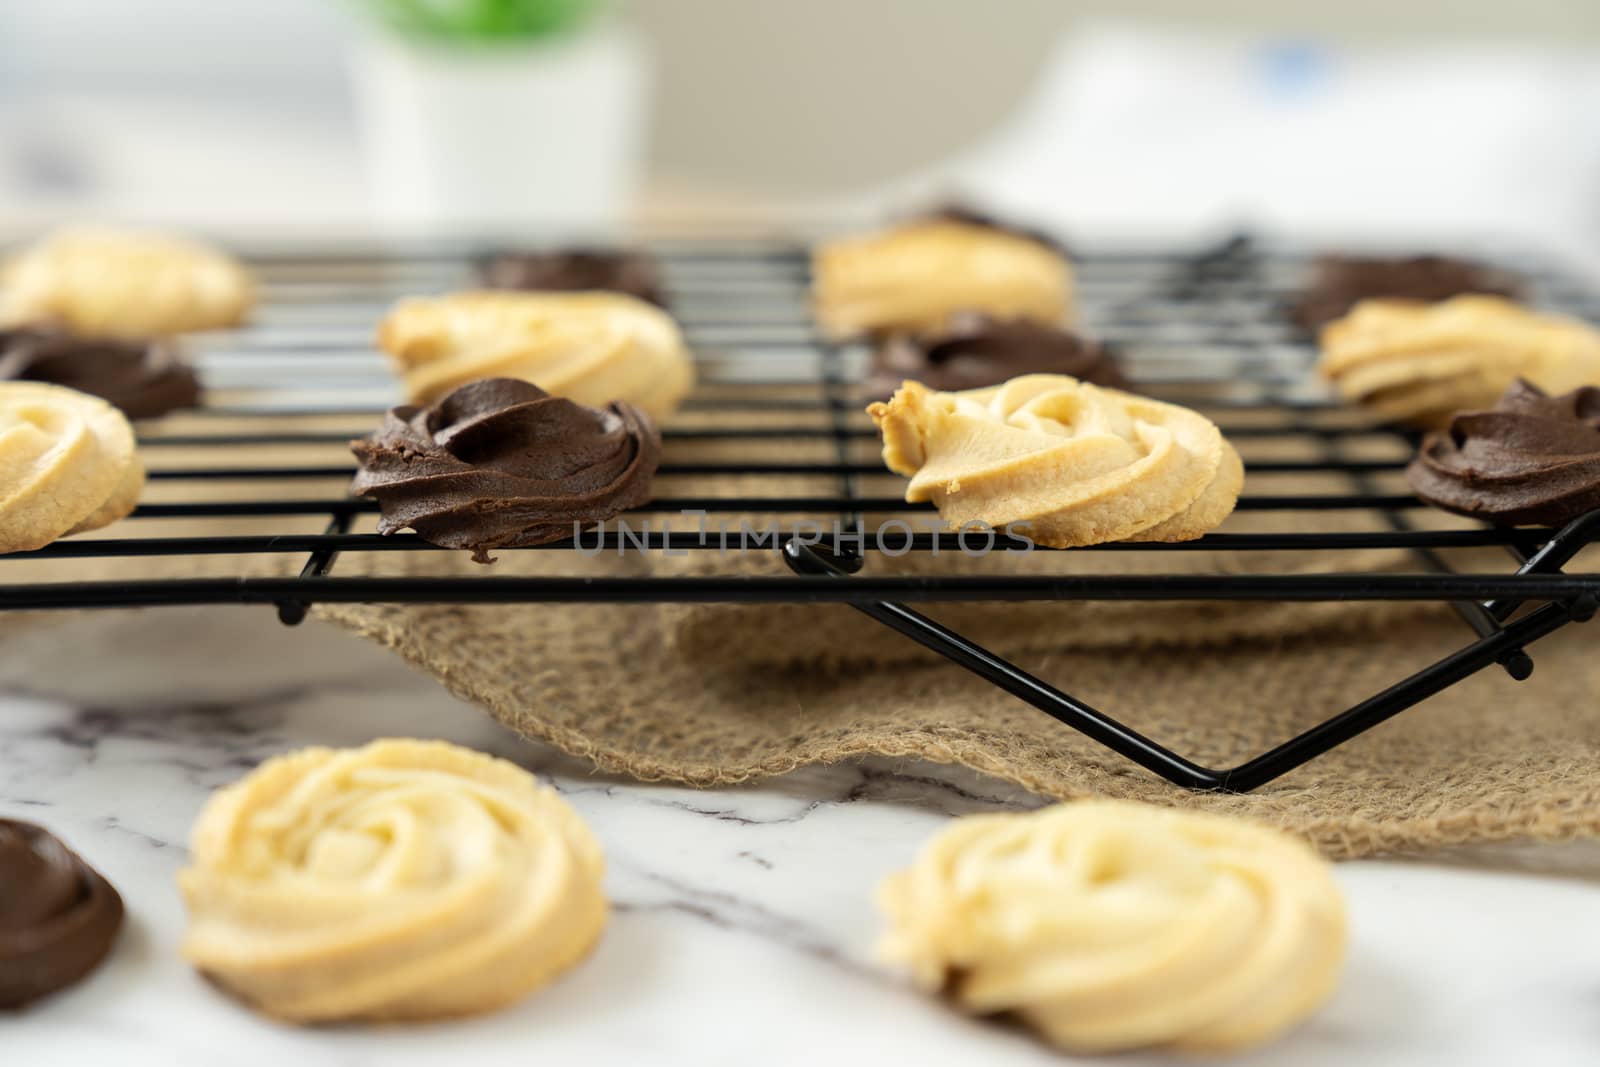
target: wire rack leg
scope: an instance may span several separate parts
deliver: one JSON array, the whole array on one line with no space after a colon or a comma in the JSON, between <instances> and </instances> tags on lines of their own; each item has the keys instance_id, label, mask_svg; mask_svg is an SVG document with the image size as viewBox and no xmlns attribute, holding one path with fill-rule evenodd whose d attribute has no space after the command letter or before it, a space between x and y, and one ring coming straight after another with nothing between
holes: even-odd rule
<instances>
[{"instance_id":1,"label":"wire rack leg","mask_svg":"<svg viewBox=\"0 0 1600 1067\"><path fill-rule=\"evenodd\" d=\"M333 548L320 548L312 552L299 574L302 579L325 576L337 560L339 551ZM309 611L309 602L301 599L287 599L276 602L280 622L287 626L296 626L303 622ZM324 532L329 536L348 532L352 516L347 513L339 513L332 517Z\"/></svg>"},{"instance_id":2,"label":"wire rack leg","mask_svg":"<svg viewBox=\"0 0 1600 1067\"><path fill-rule=\"evenodd\" d=\"M1191 789L1243 793L1262 786L1501 659L1509 651L1543 638L1570 622L1589 620L1597 609L1593 598L1583 596L1569 603L1551 603L1419 671L1365 701L1262 754L1230 769L1208 768L1183 757L1088 704L1034 676L988 650L904 605L885 602L852 605L862 612L989 681L1041 711L1174 784ZM793 539L784 548L785 559L796 573L829 576L847 581L847 575L809 545Z\"/></svg>"}]
</instances>

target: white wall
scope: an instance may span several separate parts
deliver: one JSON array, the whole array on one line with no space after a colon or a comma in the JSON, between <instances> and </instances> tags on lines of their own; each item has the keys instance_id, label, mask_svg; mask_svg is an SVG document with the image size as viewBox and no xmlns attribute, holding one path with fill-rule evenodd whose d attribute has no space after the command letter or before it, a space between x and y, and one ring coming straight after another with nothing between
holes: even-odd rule
<instances>
[{"instance_id":1,"label":"white wall","mask_svg":"<svg viewBox=\"0 0 1600 1067\"><path fill-rule=\"evenodd\" d=\"M971 142L1016 103L1053 40L1079 17L1094 15L1179 17L1204 24L1259 25L1286 32L1397 37L1467 36L1600 43L1600 0L1035 0L634 0L630 10L655 43L659 69L653 172L671 179L784 194L842 189L900 173ZM330 125L348 121L341 54L355 0L0 0L0 108L19 109L47 94L92 92L194 96L210 101L237 101Z\"/></svg>"},{"instance_id":2,"label":"white wall","mask_svg":"<svg viewBox=\"0 0 1600 1067\"><path fill-rule=\"evenodd\" d=\"M342 59L347 23L344 0L0 0L0 86L9 82L13 91L176 93L245 98L286 108L327 106L344 98Z\"/></svg>"}]
</instances>

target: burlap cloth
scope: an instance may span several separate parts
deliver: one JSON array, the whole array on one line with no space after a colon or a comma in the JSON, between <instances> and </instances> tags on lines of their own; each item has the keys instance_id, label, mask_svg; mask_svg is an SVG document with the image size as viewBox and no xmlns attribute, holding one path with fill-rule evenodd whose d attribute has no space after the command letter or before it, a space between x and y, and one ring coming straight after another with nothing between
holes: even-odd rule
<instances>
[{"instance_id":1,"label":"burlap cloth","mask_svg":"<svg viewBox=\"0 0 1600 1067\"><path fill-rule=\"evenodd\" d=\"M1005 656L1070 649L1206 649L1315 632L1331 639L1341 634L1397 625L1409 617L1441 614L1440 605L1417 602L1331 601L1305 604L1250 601L1140 602L1088 601L1074 603L1024 601L924 605L924 614ZM659 607L665 642L677 655L710 668L730 662L845 670L886 664L938 662L939 656L845 605L747 605L666 604ZM1116 575L1324 574L1334 572L1396 573L1419 570L1417 559L1405 550L1376 549L1335 552L1233 551L1221 552L1039 552L972 557L944 551L937 559L925 552L892 557L870 552L863 574L874 576L1038 577ZM710 552L654 562L652 572L666 577L735 573L766 578L793 574L778 554L764 551L733 560ZM1312 520L1303 515L1241 514L1227 525L1232 533L1296 532L1315 526L1321 531L1370 532L1375 527L1362 516L1334 512ZM1505 557L1490 550L1452 551L1452 564L1462 570L1505 568Z\"/></svg>"},{"instance_id":2,"label":"burlap cloth","mask_svg":"<svg viewBox=\"0 0 1600 1067\"><path fill-rule=\"evenodd\" d=\"M752 621L751 608L589 604L464 606L324 605L314 614L381 644L523 735L548 742L614 773L714 787L868 753L959 763L1052 798L1105 795L1254 815L1301 833L1335 857L1518 837L1553 839L1600 833L1600 663L1595 626L1573 626L1532 648L1536 674L1520 685L1495 668L1483 672L1248 796L1193 794L1171 786L953 665L917 659L910 643L843 606L783 608L773 614L813 649L871 640L871 655L764 657L741 634ZM1024 667L1204 765L1227 766L1249 758L1348 707L1466 643L1471 633L1446 608L1409 605L1336 605L1331 626L1327 604L1272 609L1268 628L1232 608L1194 628L1204 639L1169 641L1160 634L1201 617L1187 605L1112 605L1137 640L1005 640L1006 614L1024 607L1036 619L1068 620L1043 633L1083 633L1084 604L945 605L937 613L957 628L983 630ZM771 558L576 557L567 551L504 552L495 572L505 574L632 575L729 566L776 574ZM54 578L162 573L293 573L303 556L168 560L6 562ZM462 554L426 551L345 554L335 574L485 574ZM1055 554L1047 565L1218 567L1211 554L1107 553ZM1281 572L1349 566L1354 554L1253 553L1233 565ZM1235 519L1288 524L1273 528L1328 528L1328 514ZM715 446L678 441L668 461L714 458ZM159 482L154 492L169 500L218 488ZM281 487L285 495L326 496L340 485L297 483ZM1291 492L1302 486L1253 476L1248 492ZM830 486L767 483L762 492L831 492ZM663 479L662 496L706 490ZM769 459L800 460L787 442L776 442ZM238 521L217 520L206 532L246 532ZM1364 562L1382 568L1417 569L1387 556ZM111 532L156 532L147 519ZM334 448L307 461L339 463Z\"/></svg>"},{"instance_id":3,"label":"burlap cloth","mask_svg":"<svg viewBox=\"0 0 1600 1067\"><path fill-rule=\"evenodd\" d=\"M569 604L512 606L321 605L314 613L390 648L516 731L592 761L605 771L712 787L861 755L907 756L965 765L1050 797L1114 796L1254 815L1303 834L1337 858L1514 837L1563 838L1600 832L1600 666L1593 629L1575 626L1534 647L1535 677L1518 685L1497 670L1485 671L1249 796L1197 795L1171 786L955 666L895 664L837 671L692 661L674 652L657 613L635 606ZM1021 665L1181 753L1212 767L1235 764L1340 711L1465 643L1469 631L1453 617L1410 618L1404 627L1243 643L1204 651L1084 650L1022 654ZM363 569L378 573L439 572L437 558L410 553L371 558ZM552 556L529 553L504 557L510 573L555 573Z\"/></svg>"}]
</instances>

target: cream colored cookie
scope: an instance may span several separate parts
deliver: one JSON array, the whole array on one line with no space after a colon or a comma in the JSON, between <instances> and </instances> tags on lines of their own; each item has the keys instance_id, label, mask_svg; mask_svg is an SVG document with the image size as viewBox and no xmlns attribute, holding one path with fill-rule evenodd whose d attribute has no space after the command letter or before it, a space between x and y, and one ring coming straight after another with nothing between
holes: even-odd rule
<instances>
[{"instance_id":1,"label":"cream colored cookie","mask_svg":"<svg viewBox=\"0 0 1600 1067\"><path fill-rule=\"evenodd\" d=\"M1038 241L998 229L956 221L932 220L907 223L883 232L835 240L819 246L812 255L814 312L825 333L837 337L900 332L932 333L945 328L954 312L978 311L1004 318L1022 317L1054 324L1070 324L1073 317L1073 279L1070 264L1058 251Z\"/></svg>"},{"instance_id":2,"label":"cream colored cookie","mask_svg":"<svg viewBox=\"0 0 1600 1067\"><path fill-rule=\"evenodd\" d=\"M72 228L50 234L12 259L0 274L0 325L55 324L81 336L138 339L235 325L245 318L253 302L253 286L247 273L235 260L214 248L179 237L131 230Z\"/></svg>"},{"instance_id":3,"label":"cream colored cookie","mask_svg":"<svg viewBox=\"0 0 1600 1067\"><path fill-rule=\"evenodd\" d=\"M30 382L0 382L0 554L42 548L63 535L95 529L119 520L133 510L145 478L129 422L115 407L100 399L60 386Z\"/></svg>"},{"instance_id":4,"label":"cream colored cookie","mask_svg":"<svg viewBox=\"0 0 1600 1067\"><path fill-rule=\"evenodd\" d=\"M545 984L583 958L597 941L607 917L601 850L581 818L552 790L509 762L441 742L382 740L354 750L307 749L270 760L209 800L192 831L191 862L178 878L191 917L183 954L214 981L267 1015L297 1022L408 1020L475 1014L505 1006Z\"/></svg>"},{"instance_id":5,"label":"cream colored cookie","mask_svg":"<svg viewBox=\"0 0 1600 1067\"><path fill-rule=\"evenodd\" d=\"M1084 800L1029 813L959 818L927 845L910 868L887 879L878 896L890 926L882 948L886 958L908 967L916 983L974 1014L1013 1014L1065 1050L1095 1053L1154 1046L1221 1054L1270 1041L1303 1020L1332 996L1342 969L1346 938L1345 906L1328 864L1302 842L1270 827L1241 819L1116 801Z\"/></svg>"},{"instance_id":6,"label":"cream colored cookie","mask_svg":"<svg viewBox=\"0 0 1600 1067\"><path fill-rule=\"evenodd\" d=\"M136 454L134 461L128 464L121 479L115 489L95 511L68 530L69 535L100 529L127 516L135 509L146 482L146 473Z\"/></svg>"},{"instance_id":7,"label":"cream colored cookie","mask_svg":"<svg viewBox=\"0 0 1600 1067\"><path fill-rule=\"evenodd\" d=\"M483 378L510 377L529 381L554 394L594 406L624 400L660 420L671 414L694 385L694 365L675 320L659 307L625 294L605 292L569 293L482 291L400 301L379 325L378 343L394 359L413 403L428 404L463 384Z\"/></svg>"},{"instance_id":8,"label":"cream colored cookie","mask_svg":"<svg viewBox=\"0 0 1600 1067\"><path fill-rule=\"evenodd\" d=\"M1535 312L1498 296L1468 295L1433 304L1386 300L1368 300L1322 330L1320 370L1346 399L1372 408L1386 419L1423 425L1439 425L1459 410L1489 407L1519 376L1555 394L1600 381L1600 332L1576 319Z\"/></svg>"},{"instance_id":9,"label":"cream colored cookie","mask_svg":"<svg viewBox=\"0 0 1600 1067\"><path fill-rule=\"evenodd\" d=\"M1026 375L992 388L942 394L908 380L890 401L867 408L882 433L884 461L891 470L909 477L906 502L932 501L952 527L975 521L997 528L1026 522L1025 534L1042 545L1065 547L1123 540L1176 541L1196 539L1222 522L1232 511L1243 483L1243 467L1238 454L1209 419L1188 409L1054 375Z\"/></svg>"}]
</instances>

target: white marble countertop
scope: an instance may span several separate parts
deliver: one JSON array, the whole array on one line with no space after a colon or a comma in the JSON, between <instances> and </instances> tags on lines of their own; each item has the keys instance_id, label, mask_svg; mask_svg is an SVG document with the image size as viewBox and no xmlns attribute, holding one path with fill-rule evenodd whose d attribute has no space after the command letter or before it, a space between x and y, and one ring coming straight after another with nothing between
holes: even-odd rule
<instances>
[{"instance_id":1,"label":"white marble countertop","mask_svg":"<svg viewBox=\"0 0 1600 1067\"><path fill-rule=\"evenodd\" d=\"M559 753L525 743L380 651L323 625L284 630L265 608L86 616L0 640L0 813L44 823L96 865L123 891L130 918L111 960L86 983L0 1022L0 1063L22 1067L99 1064L213 1067L453 1064L815 1064L819 1053L841 1063L1066 1063L1016 1030L965 1020L913 992L874 962L872 888L951 815L1035 804L1028 796L977 776L919 764L872 761L804 771L748 788L710 792L600 778ZM259 1019L206 985L176 955L185 916L173 885L190 823L207 794L271 755L308 744L355 745L384 734L441 737L513 758L553 781L592 824L607 849L614 917L595 956L552 987L497 1016L421 1027L292 1029ZM1310 1024L1246 1062L1265 1064L1596 1064L1600 1054L1600 848L1583 844L1460 852L1428 863L1395 861L1343 864L1338 875L1350 898L1354 937L1348 973L1336 1001ZM1120 1057L1120 1064L1165 1063L1160 1057Z\"/></svg>"}]
</instances>

